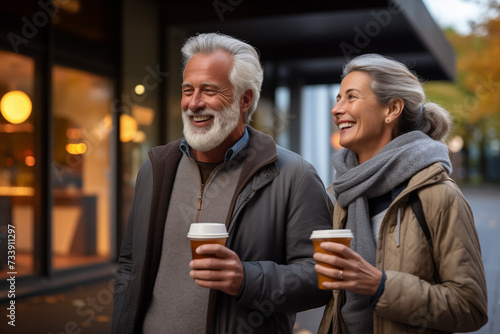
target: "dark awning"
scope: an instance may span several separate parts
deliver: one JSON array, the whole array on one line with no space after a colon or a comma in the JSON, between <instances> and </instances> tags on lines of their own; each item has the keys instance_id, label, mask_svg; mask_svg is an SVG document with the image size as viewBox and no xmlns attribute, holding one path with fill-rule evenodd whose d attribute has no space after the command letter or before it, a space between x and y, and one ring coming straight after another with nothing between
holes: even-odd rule
<instances>
[{"instance_id":1,"label":"dark awning","mask_svg":"<svg viewBox=\"0 0 500 334\"><path fill-rule=\"evenodd\" d=\"M300 79L305 84L325 84L338 82L342 65L350 58L363 53L378 53L393 57L405 63L426 80L453 80L455 75L454 51L442 32L430 15L424 4L419 0L388 0L353 1L345 3L329 1L304 1L223 0L209 1L181 1L165 5L166 26L180 28L189 35L204 32L219 31L247 41L260 50L263 63L272 63L279 83L291 77Z\"/></svg>"}]
</instances>

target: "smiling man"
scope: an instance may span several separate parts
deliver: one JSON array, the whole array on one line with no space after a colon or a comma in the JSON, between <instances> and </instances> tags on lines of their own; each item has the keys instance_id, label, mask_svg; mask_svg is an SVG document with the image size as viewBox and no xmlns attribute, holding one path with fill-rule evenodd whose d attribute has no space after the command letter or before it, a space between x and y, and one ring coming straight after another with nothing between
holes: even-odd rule
<instances>
[{"instance_id":1,"label":"smiling man","mask_svg":"<svg viewBox=\"0 0 500 334\"><path fill-rule=\"evenodd\" d=\"M253 91L249 89L242 94L238 99L233 99L233 89L228 77L232 66L232 58L226 51L217 51L211 54L197 54L192 57L186 66L184 72L184 82L182 86L182 114L184 126L184 134L193 151L193 158L198 161L218 163L223 161L225 152L242 137L245 129L244 120L244 113L249 109L253 96Z\"/></svg>"},{"instance_id":2,"label":"smiling man","mask_svg":"<svg viewBox=\"0 0 500 334\"><path fill-rule=\"evenodd\" d=\"M299 156L276 145L274 139L248 126L258 103L263 77L263 70L256 50L246 43L228 36L213 33L197 35L188 39L183 47L184 66L181 108L185 137L169 144L151 149L149 153L150 158L141 168L138 175L135 196L120 254L113 315L113 333L292 333L296 312L324 305L332 295L317 288L317 276L314 270L313 249L309 237L313 229L327 229L331 227L331 214L325 189L314 168ZM199 222L221 222L226 224L229 236L225 245L204 245L197 248L198 254L212 254L213 258L192 260L189 241L186 237L190 224Z\"/></svg>"}]
</instances>

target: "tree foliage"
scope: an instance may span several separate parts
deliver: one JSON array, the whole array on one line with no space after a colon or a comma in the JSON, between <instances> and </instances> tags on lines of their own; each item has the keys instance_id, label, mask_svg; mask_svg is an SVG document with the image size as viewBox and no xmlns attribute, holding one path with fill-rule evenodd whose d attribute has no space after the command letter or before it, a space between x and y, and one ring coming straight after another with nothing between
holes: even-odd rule
<instances>
[{"instance_id":1,"label":"tree foliage","mask_svg":"<svg viewBox=\"0 0 500 334\"><path fill-rule=\"evenodd\" d=\"M487 13L491 16L483 23L474 25L470 35L463 36L450 29L446 30L445 34L455 50L457 77L455 83L426 83L426 93L431 97L442 99L459 123L464 122L474 125L488 117L500 114L500 18L498 14L500 7L497 1L490 1Z\"/></svg>"},{"instance_id":2,"label":"tree foliage","mask_svg":"<svg viewBox=\"0 0 500 334\"><path fill-rule=\"evenodd\" d=\"M467 150L468 144L476 141L480 147L482 158L479 160L484 160L484 148L485 138L493 133L498 139L500 132L500 2L496 0L490 0L486 9L483 22L474 24L469 35L462 35L448 28L445 33L456 54L456 80L452 82L427 82L424 86L428 99L440 104L452 114L454 123L454 129L451 137L458 135L462 137L465 143L464 150Z\"/></svg>"}]
</instances>

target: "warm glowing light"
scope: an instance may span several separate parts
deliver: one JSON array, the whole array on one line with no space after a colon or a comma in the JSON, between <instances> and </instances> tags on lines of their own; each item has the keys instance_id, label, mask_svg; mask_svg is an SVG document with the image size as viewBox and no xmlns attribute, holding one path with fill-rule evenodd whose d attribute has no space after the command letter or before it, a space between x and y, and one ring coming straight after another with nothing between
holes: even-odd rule
<instances>
[{"instance_id":1,"label":"warm glowing light","mask_svg":"<svg viewBox=\"0 0 500 334\"><path fill-rule=\"evenodd\" d=\"M16 124L7 123L3 124L0 124L0 133L21 133L25 132L26 133L30 133L34 132L34 128L33 124L28 123Z\"/></svg>"},{"instance_id":2,"label":"warm glowing light","mask_svg":"<svg viewBox=\"0 0 500 334\"><path fill-rule=\"evenodd\" d=\"M140 95L144 94L145 90L145 87L141 84L137 85L136 85L134 89L135 93L140 96Z\"/></svg>"},{"instance_id":3,"label":"warm glowing light","mask_svg":"<svg viewBox=\"0 0 500 334\"><path fill-rule=\"evenodd\" d=\"M28 95L21 91L10 91L4 95L0 101L0 107L1 113L5 119L9 122L13 124L18 124L22 123L27 120L31 113L32 109L32 104L30 99Z\"/></svg>"},{"instance_id":4,"label":"warm glowing light","mask_svg":"<svg viewBox=\"0 0 500 334\"><path fill-rule=\"evenodd\" d=\"M140 106L137 105L132 107L131 114L137 122L137 123L141 125L148 126L152 124L154 119L155 113L153 109L148 107Z\"/></svg>"},{"instance_id":5,"label":"warm glowing light","mask_svg":"<svg viewBox=\"0 0 500 334\"><path fill-rule=\"evenodd\" d=\"M464 143L464 141L462 137L460 136L456 136L448 143L448 147L449 149L452 153L456 153L462 150Z\"/></svg>"},{"instance_id":6,"label":"warm glowing light","mask_svg":"<svg viewBox=\"0 0 500 334\"><path fill-rule=\"evenodd\" d=\"M145 141L146 140L146 136L145 132L141 131L138 131L136 135L133 140L133 142L137 143L141 143Z\"/></svg>"},{"instance_id":7,"label":"warm glowing light","mask_svg":"<svg viewBox=\"0 0 500 334\"><path fill-rule=\"evenodd\" d=\"M107 115L102 119L101 124L103 127L107 132L111 131L112 125L112 119L111 115Z\"/></svg>"},{"instance_id":8,"label":"warm glowing light","mask_svg":"<svg viewBox=\"0 0 500 334\"><path fill-rule=\"evenodd\" d=\"M0 195L3 196L32 196L36 193L33 187L6 187L0 186Z\"/></svg>"},{"instance_id":9,"label":"warm glowing light","mask_svg":"<svg viewBox=\"0 0 500 334\"><path fill-rule=\"evenodd\" d=\"M138 124L136 120L131 116L127 114L122 114L120 117L120 142L128 142L134 139L137 133L138 129ZM111 125L112 123L111 119L111 115L106 115L102 121L105 128L109 131L111 130Z\"/></svg>"},{"instance_id":10,"label":"warm glowing light","mask_svg":"<svg viewBox=\"0 0 500 334\"><path fill-rule=\"evenodd\" d=\"M335 132L334 134L333 132L330 138L330 142L332 146L335 150L340 150L343 148L340 144L339 142L340 140L340 134L339 132Z\"/></svg>"},{"instance_id":11,"label":"warm glowing light","mask_svg":"<svg viewBox=\"0 0 500 334\"><path fill-rule=\"evenodd\" d=\"M87 151L87 147L85 143L71 143L66 145L66 150L69 154L78 155L83 154Z\"/></svg>"},{"instance_id":12,"label":"warm glowing light","mask_svg":"<svg viewBox=\"0 0 500 334\"><path fill-rule=\"evenodd\" d=\"M35 164L35 158L32 156L27 156L25 159L25 164L30 167L34 166Z\"/></svg>"},{"instance_id":13,"label":"warm glowing light","mask_svg":"<svg viewBox=\"0 0 500 334\"><path fill-rule=\"evenodd\" d=\"M71 139L80 139L83 137L82 132L82 130L78 128L69 128L66 133L68 138Z\"/></svg>"},{"instance_id":14,"label":"warm glowing light","mask_svg":"<svg viewBox=\"0 0 500 334\"><path fill-rule=\"evenodd\" d=\"M71 13L73 14L77 14L81 9L81 1L79 0L55 0L55 4L53 5L59 6L66 11Z\"/></svg>"},{"instance_id":15,"label":"warm glowing light","mask_svg":"<svg viewBox=\"0 0 500 334\"><path fill-rule=\"evenodd\" d=\"M138 129L138 125L135 119L131 116L127 114L122 114L120 117L120 140L123 142L128 142L134 139L137 133Z\"/></svg>"}]
</instances>

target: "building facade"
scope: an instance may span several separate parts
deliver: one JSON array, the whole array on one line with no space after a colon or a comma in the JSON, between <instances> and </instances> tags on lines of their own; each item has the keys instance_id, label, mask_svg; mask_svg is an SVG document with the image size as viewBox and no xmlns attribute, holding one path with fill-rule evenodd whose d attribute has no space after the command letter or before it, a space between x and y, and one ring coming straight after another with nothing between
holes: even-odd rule
<instances>
[{"instance_id":1,"label":"building facade","mask_svg":"<svg viewBox=\"0 0 500 334\"><path fill-rule=\"evenodd\" d=\"M342 64L354 55L370 52L383 53L414 64L416 72L428 79L452 79L454 74L453 52L421 1L360 1L355 4L326 4L322 1L312 2L306 8L288 1L195 1L167 2L151 0L21 0L1 2L0 7L0 103L0 298L6 298L9 285L7 278L15 275L17 295L27 295L80 282L111 276L116 267L120 244L132 199L137 171L146 159L149 148L181 137L180 86L182 79L180 48L185 38L199 32L220 31L245 40L259 49L265 71L262 97L253 126L275 137L278 143L303 155L315 165L326 184L331 180L330 154L336 149L329 111L333 105Z\"/></svg>"}]
</instances>

